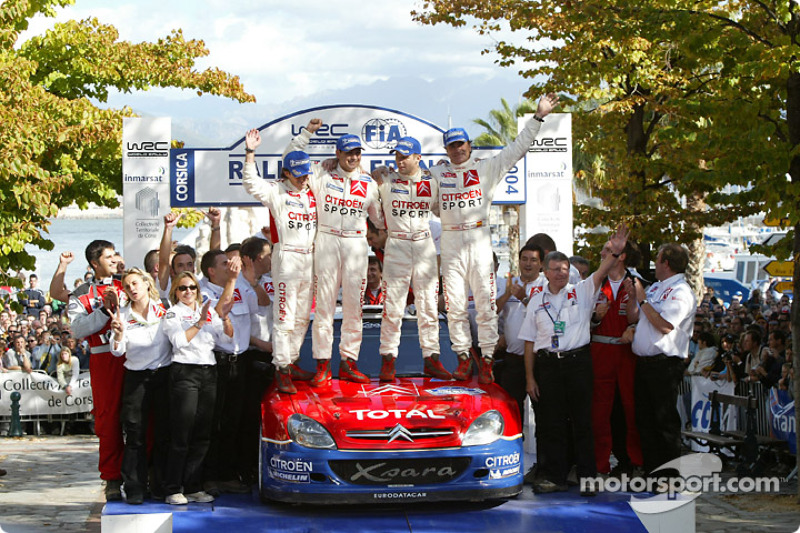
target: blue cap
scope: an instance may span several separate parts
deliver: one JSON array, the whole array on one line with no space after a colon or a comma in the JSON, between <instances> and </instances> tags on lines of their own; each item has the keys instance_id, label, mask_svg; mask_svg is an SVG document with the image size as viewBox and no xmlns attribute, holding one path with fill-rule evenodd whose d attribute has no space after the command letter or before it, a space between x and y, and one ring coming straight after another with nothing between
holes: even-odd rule
<instances>
[{"instance_id":1,"label":"blue cap","mask_svg":"<svg viewBox=\"0 0 800 533\"><path fill-rule=\"evenodd\" d=\"M451 143L461 141L466 142L470 141L469 137L465 129L461 128L451 128L444 133L443 138L444 146L447 146Z\"/></svg>"},{"instance_id":2,"label":"blue cap","mask_svg":"<svg viewBox=\"0 0 800 533\"><path fill-rule=\"evenodd\" d=\"M291 151L283 158L283 168L290 171L293 176L297 178L311 174L311 163L309 155L302 151Z\"/></svg>"},{"instance_id":3,"label":"blue cap","mask_svg":"<svg viewBox=\"0 0 800 533\"><path fill-rule=\"evenodd\" d=\"M336 150L344 152L348 152L355 149L362 148L361 142L358 136L351 134L347 134L340 137L337 141L336 146Z\"/></svg>"},{"instance_id":4,"label":"blue cap","mask_svg":"<svg viewBox=\"0 0 800 533\"><path fill-rule=\"evenodd\" d=\"M418 140L412 137L404 137L399 140L394 148L389 153L398 152L405 156L408 156L412 154L421 154L421 146Z\"/></svg>"}]
</instances>

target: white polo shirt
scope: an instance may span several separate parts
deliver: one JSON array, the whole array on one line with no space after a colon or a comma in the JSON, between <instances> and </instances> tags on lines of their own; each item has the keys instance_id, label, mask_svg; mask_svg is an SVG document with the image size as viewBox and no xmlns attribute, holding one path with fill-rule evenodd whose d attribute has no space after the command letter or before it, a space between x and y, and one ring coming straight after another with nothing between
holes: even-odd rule
<instances>
[{"instance_id":1,"label":"white polo shirt","mask_svg":"<svg viewBox=\"0 0 800 533\"><path fill-rule=\"evenodd\" d=\"M141 316L132 310L129 304L120 309L120 315L123 325L123 341L117 342L112 334L111 341L111 353L115 356L126 355L125 368L132 371L151 370L167 366L171 363L172 349L163 327L163 318L166 312L160 301L149 300L146 316Z\"/></svg>"},{"instance_id":2,"label":"white polo shirt","mask_svg":"<svg viewBox=\"0 0 800 533\"><path fill-rule=\"evenodd\" d=\"M236 281L233 296L234 302L229 315L234 328L234 334L232 339L228 337L221 337L215 349L230 354L240 354L249 349L251 333L251 315L258 312L257 297L256 293L240 273ZM212 300L212 308L218 302L225 288L212 283L208 278L201 278L199 285L203 297Z\"/></svg>"},{"instance_id":3,"label":"white polo shirt","mask_svg":"<svg viewBox=\"0 0 800 533\"><path fill-rule=\"evenodd\" d=\"M519 333L519 340L534 342L534 351L542 350L563 352L586 346L590 341L590 323L597 293L592 276L574 285L569 283L555 295L550 292L549 283L535 286L526 311L525 319ZM551 344L554 333L554 324L559 321L564 321L564 333L559 336L559 345L557 349L552 348Z\"/></svg>"},{"instance_id":4,"label":"white polo shirt","mask_svg":"<svg viewBox=\"0 0 800 533\"><path fill-rule=\"evenodd\" d=\"M524 355L524 341L518 337L525 320L527 307L517 298L513 295L511 295L501 311L499 317L500 329L506 340L507 346L506 351L518 355ZM537 283L537 278L524 284L524 290L526 295L530 295L533 288ZM512 278L512 283L521 284L523 283L519 276Z\"/></svg>"},{"instance_id":5,"label":"white polo shirt","mask_svg":"<svg viewBox=\"0 0 800 533\"><path fill-rule=\"evenodd\" d=\"M636 328L632 346L633 352L640 356L652 356L660 354L683 358L687 358L696 310L696 299L683 274L676 274L665 280L653 284L646 290L646 298L655 311L659 313L661 317L672 325L673 329L668 334L663 334L656 330L647 318L646 314L640 310L640 318Z\"/></svg>"},{"instance_id":6,"label":"white polo shirt","mask_svg":"<svg viewBox=\"0 0 800 533\"><path fill-rule=\"evenodd\" d=\"M201 330L196 333L191 342L187 341L186 330L199 321L201 305L197 303L197 309L192 309L179 301L168 310L164 318L164 330L173 348L173 363L204 365L216 365L216 360L213 352L217 339L226 339L231 342L231 337L226 336L223 331L224 325L213 307L208 308L211 318L210 323L206 323Z\"/></svg>"}]
</instances>

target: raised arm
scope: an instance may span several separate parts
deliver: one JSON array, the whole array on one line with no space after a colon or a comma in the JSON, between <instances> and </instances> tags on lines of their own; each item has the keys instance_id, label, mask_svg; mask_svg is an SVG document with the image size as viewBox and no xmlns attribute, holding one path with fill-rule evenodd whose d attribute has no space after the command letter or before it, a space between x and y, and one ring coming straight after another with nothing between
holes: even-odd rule
<instances>
[{"instance_id":1,"label":"raised arm","mask_svg":"<svg viewBox=\"0 0 800 533\"><path fill-rule=\"evenodd\" d=\"M219 209L215 207L210 207L208 211L205 215L208 219L211 227L211 235L210 239L209 250L217 250L221 249L221 231L220 227L221 219L221 213Z\"/></svg>"},{"instance_id":2,"label":"raised arm","mask_svg":"<svg viewBox=\"0 0 800 533\"><path fill-rule=\"evenodd\" d=\"M624 250L626 245L629 234L628 228L625 224L621 224L615 233L608 241L611 253L606 255L605 259L601 263L596 272L592 274L592 277L595 289L599 287L603 280L607 275L616 260Z\"/></svg>"},{"instance_id":3,"label":"raised arm","mask_svg":"<svg viewBox=\"0 0 800 533\"><path fill-rule=\"evenodd\" d=\"M173 230L182 215L174 212L169 212L164 217L164 228L159 249L159 260L158 283L161 290L166 292L170 276L170 263L172 248L172 240Z\"/></svg>"},{"instance_id":4,"label":"raised arm","mask_svg":"<svg viewBox=\"0 0 800 533\"><path fill-rule=\"evenodd\" d=\"M74 259L74 254L69 251L65 252L62 252L59 257L59 263L50 283L49 291L51 298L67 303L70 296L70 291L66 288L65 277L68 266Z\"/></svg>"}]
</instances>

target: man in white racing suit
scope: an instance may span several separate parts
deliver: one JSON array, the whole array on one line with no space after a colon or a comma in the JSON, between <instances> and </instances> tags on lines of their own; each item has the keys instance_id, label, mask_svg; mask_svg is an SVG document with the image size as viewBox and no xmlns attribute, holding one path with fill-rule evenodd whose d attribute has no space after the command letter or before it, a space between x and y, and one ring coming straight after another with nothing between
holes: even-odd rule
<instances>
[{"instance_id":1,"label":"man in white racing suit","mask_svg":"<svg viewBox=\"0 0 800 533\"><path fill-rule=\"evenodd\" d=\"M377 228L385 228L377 185L370 177L360 171L361 143L357 136L348 134L339 137L336 147L337 166L331 170L326 170L317 162L310 165L309 185L317 200L318 231L315 243L314 260L316 307L313 329L313 356L317 361L317 371L310 385L321 386L328 384L331 376L330 361L333 342L333 319L338 292L342 288L342 322L339 348L341 357L339 379L363 383L369 382L369 378L359 371L356 364L362 340L362 302L367 283L368 244L366 238L366 220L368 215ZM306 128L290 142L287 152L306 149L311 137L322 125L322 119L315 118L310 120Z\"/></svg>"},{"instance_id":2,"label":"man in white racing suit","mask_svg":"<svg viewBox=\"0 0 800 533\"><path fill-rule=\"evenodd\" d=\"M317 230L317 216L315 196L308 186L311 165L309 156L303 151L292 151L284 156L282 172L283 181L266 182L258 176L255 161L255 150L261 143L259 130L251 129L245 136L245 163L243 177L243 184L246 191L270 209L270 231L273 244L272 263L272 274L274 291L273 314L273 362L277 368L275 378L279 391L293 395L297 391L291 379L309 380L314 375L300 368L296 363L309 323L313 294L313 259L314 241Z\"/></svg>"},{"instance_id":3,"label":"man in white racing suit","mask_svg":"<svg viewBox=\"0 0 800 533\"><path fill-rule=\"evenodd\" d=\"M431 211L438 212L438 183L420 170L421 148L419 141L412 137L402 137L394 148L397 170L381 169L375 172L376 180L380 179L379 189L388 232L384 252L383 282L385 298L381 327L380 350L383 359L380 375L380 381L392 381L395 376L395 361L398 354L404 310L406 306L410 284L413 284L414 303L417 310L417 323L424 364L425 374L442 379L452 379L451 375L439 362L438 289L438 271L437 256L430 229Z\"/></svg>"},{"instance_id":4,"label":"man in white racing suit","mask_svg":"<svg viewBox=\"0 0 800 533\"><path fill-rule=\"evenodd\" d=\"M540 99L536 113L512 143L495 156L484 160L471 160L471 145L466 131L460 127L446 131L443 139L450 162L431 167L431 173L439 183L439 206L442 225L441 255L445 300L452 348L459 356L459 366L452 376L457 380L468 380L472 373L470 354L471 337L467 312L467 297L471 288L477 309L478 341L482 354L479 370L479 383L493 383L492 358L498 338L496 302L496 285L492 262L490 229L488 223L489 211L495 188L514 165L523 157L537 134L544 119L558 103L558 96L551 92Z\"/></svg>"}]
</instances>

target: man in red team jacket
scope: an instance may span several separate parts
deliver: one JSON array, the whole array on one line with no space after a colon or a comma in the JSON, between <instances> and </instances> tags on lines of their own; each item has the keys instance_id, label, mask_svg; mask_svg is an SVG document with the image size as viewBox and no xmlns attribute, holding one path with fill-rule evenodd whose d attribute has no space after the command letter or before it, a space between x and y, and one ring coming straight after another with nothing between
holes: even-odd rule
<instances>
[{"instance_id":1,"label":"man in red team jacket","mask_svg":"<svg viewBox=\"0 0 800 533\"><path fill-rule=\"evenodd\" d=\"M86 338L90 347L90 368L95 432L99 439L99 469L101 479L106 481L105 494L107 501L121 499L121 466L124 448L120 417L124 372L125 357L114 357L110 352L109 338L110 334L110 319L119 305L119 297L124 294L120 280L116 277L118 256L112 243L104 240L95 240L88 245L85 252L86 259L94 272L94 278L77 288L70 296L68 310L73 335L77 338Z\"/></svg>"}]
</instances>

